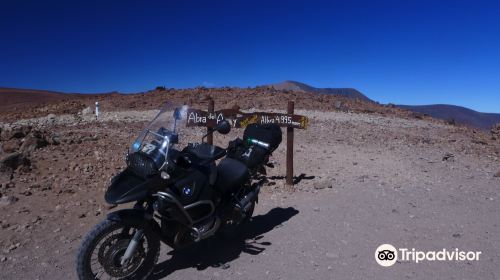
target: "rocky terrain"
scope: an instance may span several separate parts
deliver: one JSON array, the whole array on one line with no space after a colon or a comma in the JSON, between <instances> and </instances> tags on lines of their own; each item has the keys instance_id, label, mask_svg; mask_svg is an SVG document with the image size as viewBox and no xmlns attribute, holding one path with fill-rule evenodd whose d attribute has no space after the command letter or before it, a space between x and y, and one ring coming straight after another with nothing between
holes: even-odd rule
<instances>
[{"instance_id":1,"label":"rocky terrain","mask_svg":"<svg viewBox=\"0 0 500 280\"><path fill-rule=\"evenodd\" d=\"M196 89L186 90L160 89L138 95L112 95L79 96L43 103L22 104L23 110L8 110L0 112L0 279L75 279L75 253L83 236L114 207L104 202L103 195L110 178L122 169L131 131L138 133L165 100L205 106L210 98L215 99L216 109L238 105L244 110L285 109L287 100L295 100L297 113L311 117L308 130L295 130L295 172L297 184L292 187L285 186L285 141L274 154L275 168L268 171L269 182L263 193L253 219L234 240L228 241L212 238L174 255L165 246L152 279L486 279L498 279L500 275L500 212L498 190L500 183L500 126L487 132L447 124L405 110L342 97L292 92L263 87L254 89ZM479 262L399 263L389 269L378 266L373 257L374 250L382 243L426 249L459 248L484 252ZM225 147L228 141L243 134L235 128L228 136L215 135L215 143ZM97 100L101 101L102 115L96 120L90 106ZM201 137L194 128L190 138Z\"/></svg>"}]
</instances>

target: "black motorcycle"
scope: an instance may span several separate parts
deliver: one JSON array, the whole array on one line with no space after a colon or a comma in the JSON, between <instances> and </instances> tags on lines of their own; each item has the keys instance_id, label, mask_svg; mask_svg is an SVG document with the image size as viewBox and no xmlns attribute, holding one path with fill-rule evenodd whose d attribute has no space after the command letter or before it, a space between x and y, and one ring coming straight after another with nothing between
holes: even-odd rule
<instances>
[{"instance_id":1,"label":"black motorcycle","mask_svg":"<svg viewBox=\"0 0 500 280\"><path fill-rule=\"evenodd\" d=\"M227 149L208 144L203 141L208 134L202 137L202 143L188 143L202 128L186 128L189 116L187 106L165 105L154 119L141 133L131 147L126 159L127 167L113 179L105 194L105 200L111 204L135 203L132 209L125 209L110 213L104 221L94 227L84 239L77 256L77 274L80 279L146 279L151 273L159 257L161 241L176 250L209 237L218 232L233 232L238 225L249 220L252 216L259 192L264 180L258 175L265 172L264 166L270 166L269 155L277 148L281 141L281 131L279 127L271 125L249 125L245 131L243 139L232 140ZM211 132L229 133L231 127L227 121L221 120Z\"/></svg>"}]
</instances>

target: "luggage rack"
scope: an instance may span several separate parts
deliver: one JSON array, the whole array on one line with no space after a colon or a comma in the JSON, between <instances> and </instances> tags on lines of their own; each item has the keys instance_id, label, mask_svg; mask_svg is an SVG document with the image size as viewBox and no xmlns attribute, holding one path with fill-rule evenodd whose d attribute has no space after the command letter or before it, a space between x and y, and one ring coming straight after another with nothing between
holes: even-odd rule
<instances>
[{"instance_id":1,"label":"luggage rack","mask_svg":"<svg viewBox=\"0 0 500 280\"><path fill-rule=\"evenodd\" d=\"M287 113L259 112L251 112L247 113L243 112L236 106L230 109L214 110L215 105L213 99L209 99L207 111L196 109L188 109L187 114L195 114L203 117L195 118L188 118L187 126L196 127L207 127L207 130L216 126L219 120L228 119L232 127L237 128L245 128L252 124L274 124L280 127L286 127L286 136L287 140L286 155L286 185L293 185L293 172L294 174L293 158L294 129L306 129L309 121L308 117L294 114L294 101L288 101ZM213 145L213 135L207 136L207 143ZM272 149L272 143L270 143ZM261 141L261 139L256 140Z\"/></svg>"}]
</instances>

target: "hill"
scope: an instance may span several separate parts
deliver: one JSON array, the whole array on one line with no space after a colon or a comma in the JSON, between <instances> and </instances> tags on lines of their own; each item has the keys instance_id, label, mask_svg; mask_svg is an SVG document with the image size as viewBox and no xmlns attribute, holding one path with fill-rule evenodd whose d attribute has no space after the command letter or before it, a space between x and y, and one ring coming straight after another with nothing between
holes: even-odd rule
<instances>
[{"instance_id":1,"label":"hill","mask_svg":"<svg viewBox=\"0 0 500 280\"><path fill-rule=\"evenodd\" d=\"M500 114L490 113L483 113L472 110L471 109L459 106L444 104L437 104L433 105L423 105L419 106L401 105L397 105L397 107L410 110L417 113L426 114L434 118L440 119L448 121L453 121L454 123L463 124L475 127L484 129L488 129L492 127L495 123L500 123Z\"/></svg>"},{"instance_id":2,"label":"hill","mask_svg":"<svg viewBox=\"0 0 500 280\"><path fill-rule=\"evenodd\" d=\"M8 109L6 107L23 107L24 105L36 103L48 103L65 100L72 98L75 95L58 92L41 90L26 89L8 88L0 88L0 110Z\"/></svg>"},{"instance_id":3,"label":"hill","mask_svg":"<svg viewBox=\"0 0 500 280\"><path fill-rule=\"evenodd\" d=\"M364 101L373 102L373 101L363 94L357 90L353 88L317 88L310 86L306 84L295 81L284 81L284 82L268 85L278 90L286 90L311 93L324 94L338 95L343 96L349 98L356 99L356 98Z\"/></svg>"},{"instance_id":4,"label":"hill","mask_svg":"<svg viewBox=\"0 0 500 280\"><path fill-rule=\"evenodd\" d=\"M467 108L453 105L443 104L437 104L433 105L423 105L419 106L403 105L397 105L397 107L411 111L415 113L428 115L434 118L443 120L448 122L453 121L453 123L465 125L483 129L489 129L495 124L500 122L500 114L478 112ZM300 82L292 81L285 81L280 83L268 85L278 90L286 90L298 92L322 94L340 95L352 99L358 99L369 102L375 102L354 88L316 88Z\"/></svg>"}]
</instances>

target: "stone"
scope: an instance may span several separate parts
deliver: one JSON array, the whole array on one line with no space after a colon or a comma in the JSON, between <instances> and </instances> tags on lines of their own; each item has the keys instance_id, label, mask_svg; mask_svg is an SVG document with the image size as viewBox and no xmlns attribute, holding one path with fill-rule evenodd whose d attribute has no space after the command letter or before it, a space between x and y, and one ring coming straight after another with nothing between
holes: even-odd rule
<instances>
[{"instance_id":1,"label":"stone","mask_svg":"<svg viewBox=\"0 0 500 280\"><path fill-rule=\"evenodd\" d=\"M318 181L314 183L314 189L319 189L332 188L332 183L330 181L326 181L326 180L324 181Z\"/></svg>"},{"instance_id":2,"label":"stone","mask_svg":"<svg viewBox=\"0 0 500 280\"><path fill-rule=\"evenodd\" d=\"M3 158L0 159L0 170L4 170L5 168L9 168L13 170L17 169L20 166L29 166L30 164L29 160L21 153L17 152L16 152L5 155Z\"/></svg>"},{"instance_id":3,"label":"stone","mask_svg":"<svg viewBox=\"0 0 500 280\"><path fill-rule=\"evenodd\" d=\"M6 153L12 153L18 151L20 144L20 140L18 139L13 139L3 142L2 147L3 152Z\"/></svg>"},{"instance_id":4,"label":"stone","mask_svg":"<svg viewBox=\"0 0 500 280\"><path fill-rule=\"evenodd\" d=\"M31 196L32 194L32 192L28 190L24 190L24 191L19 193L22 195L27 196Z\"/></svg>"},{"instance_id":5,"label":"stone","mask_svg":"<svg viewBox=\"0 0 500 280\"><path fill-rule=\"evenodd\" d=\"M18 198L17 198L13 196L2 196L0 199L0 206L8 206L13 204L18 201Z\"/></svg>"},{"instance_id":6,"label":"stone","mask_svg":"<svg viewBox=\"0 0 500 280\"><path fill-rule=\"evenodd\" d=\"M335 104L335 109L339 110L342 108L342 104L343 105L341 101L336 101Z\"/></svg>"},{"instance_id":7,"label":"stone","mask_svg":"<svg viewBox=\"0 0 500 280\"><path fill-rule=\"evenodd\" d=\"M493 125L495 126L492 126L491 130L490 130L492 135L499 136L500 136L500 123L497 124Z\"/></svg>"},{"instance_id":8,"label":"stone","mask_svg":"<svg viewBox=\"0 0 500 280\"><path fill-rule=\"evenodd\" d=\"M454 154L448 153L447 153L443 156L442 161L454 161L454 156L455 158Z\"/></svg>"},{"instance_id":9,"label":"stone","mask_svg":"<svg viewBox=\"0 0 500 280\"><path fill-rule=\"evenodd\" d=\"M226 263L224 263L221 265L221 269L226 270L224 269L229 269L230 267L230 265Z\"/></svg>"},{"instance_id":10,"label":"stone","mask_svg":"<svg viewBox=\"0 0 500 280\"><path fill-rule=\"evenodd\" d=\"M18 243L12 244L8 248L9 251L12 251L16 249L20 246L20 245L19 241Z\"/></svg>"},{"instance_id":11,"label":"stone","mask_svg":"<svg viewBox=\"0 0 500 280\"><path fill-rule=\"evenodd\" d=\"M56 135L55 135L51 137L51 141L50 141L52 145L59 145L61 143L61 139L60 136Z\"/></svg>"},{"instance_id":12,"label":"stone","mask_svg":"<svg viewBox=\"0 0 500 280\"><path fill-rule=\"evenodd\" d=\"M500 178L500 171L499 171L492 176L499 178Z\"/></svg>"},{"instance_id":13,"label":"stone","mask_svg":"<svg viewBox=\"0 0 500 280\"><path fill-rule=\"evenodd\" d=\"M81 112L81 114L85 116L90 115L94 114L93 113L93 111L91 107L88 107L84 108Z\"/></svg>"},{"instance_id":14,"label":"stone","mask_svg":"<svg viewBox=\"0 0 500 280\"><path fill-rule=\"evenodd\" d=\"M28 129L24 129L23 127L19 127L11 130L9 135L7 136L6 134L6 138L11 139L15 138L20 139L25 137L29 131Z\"/></svg>"},{"instance_id":15,"label":"stone","mask_svg":"<svg viewBox=\"0 0 500 280\"><path fill-rule=\"evenodd\" d=\"M23 143L20 148L20 152L26 154L28 154L32 152L36 149L38 149L44 147L48 145L48 142L39 135L31 135L26 137L24 142Z\"/></svg>"}]
</instances>

